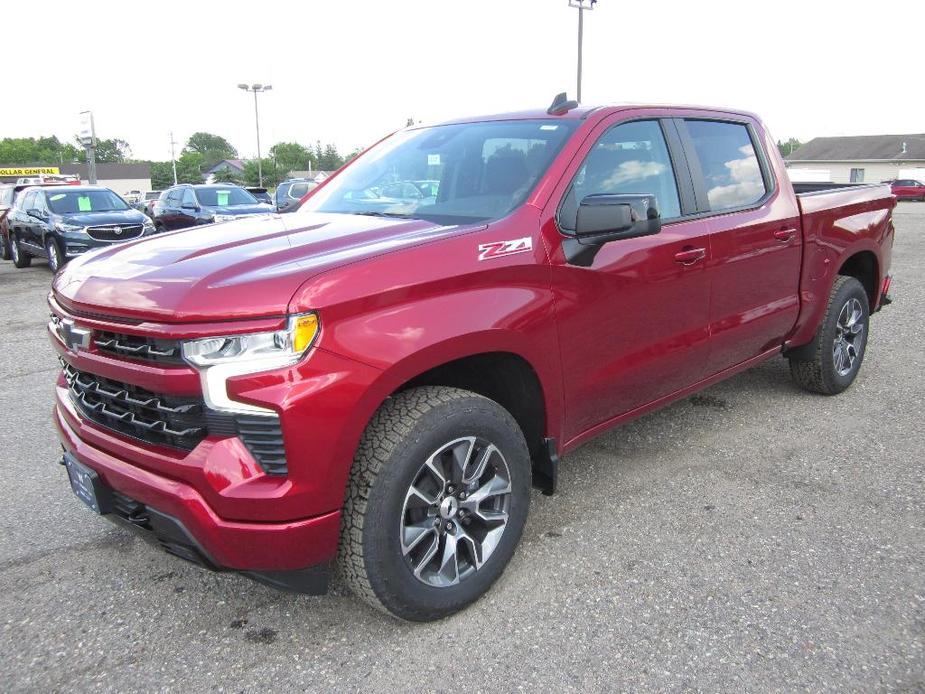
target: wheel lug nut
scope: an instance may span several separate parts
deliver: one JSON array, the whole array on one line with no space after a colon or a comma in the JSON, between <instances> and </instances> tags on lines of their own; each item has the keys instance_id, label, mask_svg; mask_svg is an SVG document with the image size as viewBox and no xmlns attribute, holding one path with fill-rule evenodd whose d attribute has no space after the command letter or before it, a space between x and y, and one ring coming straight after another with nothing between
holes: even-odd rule
<instances>
[{"instance_id":1,"label":"wheel lug nut","mask_svg":"<svg viewBox=\"0 0 925 694\"><path fill-rule=\"evenodd\" d=\"M446 525L446 530L451 532L453 531L455 526L454 525L452 522L447 522Z\"/></svg>"},{"instance_id":2,"label":"wheel lug nut","mask_svg":"<svg viewBox=\"0 0 925 694\"><path fill-rule=\"evenodd\" d=\"M455 486L453 484L449 484L447 487L447 493L448 493L452 494L455 490Z\"/></svg>"},{"instance_id":3,"label":"wheel lug nut","mask_svg":"<svg viewBox=\"0 0 925 694\"><path fill-rule=\"evenodd\" d=\"M465 491L461 491L463 492L460 492L459 497L460 499L464 499L467 497L467 493Z\"/></svg>"}]
</instances>

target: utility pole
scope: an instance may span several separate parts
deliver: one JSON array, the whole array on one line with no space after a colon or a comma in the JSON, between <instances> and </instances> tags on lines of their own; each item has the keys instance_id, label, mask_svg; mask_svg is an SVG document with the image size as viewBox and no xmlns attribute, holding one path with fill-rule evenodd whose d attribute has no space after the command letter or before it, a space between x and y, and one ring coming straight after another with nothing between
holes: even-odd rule
<instances>
[{"instance_id":1,"label":"utility pole","mask_svg":"<svg viewBox=\"0 0 925 694\"><path fill-rule=\"evenodd\" d=\"M91 111L80 112L80 128L78 136L86 150L87 158L89 183L94 186L97 182L95 154L96 145L95 128L93 119L93 115Z\"/></svg>"},{"instance_id":2,"label":"utility pole","mask_svg":"<svg viewBox=\"0 0 925 694\"><path fill-rule=\"evenodd\" d=\"M598 0L569 0L569 6L578 9L578 39L577 62L577 101L581 102L582 69L583 47L583 13L586 9L591 11Z\"/></svg>"},{"instance_id":3,"label":"utility pole","mask_svg":"<svg viewBox=\"0 0 925 694\"><path fill-rule=\"evenodd\" d=\"M258 84L248 85L243 83L238 85L238 88L246 91L253 92L254 96L256 136L259 187L263 187L262 174L262 166L260 144L259 117L258 104L257 96L258 92L264 92L272 90L272 85L266 85Z\"/></svg>"},{"instance_id":4,"label":"utility pole","mask_svg":"<svg viewBox=\"0 0 925 694\"><path fill-rule=\"evenodd\" d=\"M178 181L177 176L176 160L175 153L175 145L177 144L174 139L174 135L171 130L170 134L171 156L173 173L173 177L174 185L177 185Z\"/></svg>"}]
</instances>

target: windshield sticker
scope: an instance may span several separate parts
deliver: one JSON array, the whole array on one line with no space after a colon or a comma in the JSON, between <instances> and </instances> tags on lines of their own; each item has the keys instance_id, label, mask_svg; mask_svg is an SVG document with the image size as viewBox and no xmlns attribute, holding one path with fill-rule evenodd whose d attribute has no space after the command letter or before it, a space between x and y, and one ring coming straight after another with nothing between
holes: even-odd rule
<instances>
[{"instance_id":1,"label":"windshield sticker","mask_svg":"<svg viewBox=\"0 0 925 694\"><path fill-rule=\"evenodd\" d=\"M427 160L428 166L439 166L441 163L441 159L440 154L428 154Z\"/></svg>"},{"instance_id":2,"label":"windshield sticker","mask_svg":"<svg viewBox=\"0 0 925 694\"><path fill-rule=\"evenodd\" d=\"M557 130L559 126L557 125L553 125L545 124L540 126L540 130L547 131L553 131Z\"/></svg>"},{"instance_id":3,"label":"windshield sticker","mask_svg":"<svg viewBox=\"0 0 925 694\"><path fill-rule=\"evenodd\" d=\"M92 211L91 201L89 196L78 196L78 211L83 212L87 212Z\"/></svg>"},{"instance_id":4,"label":"windshield sticker","mask_svg":"<svg viewBox=\"0 0 925 694\"><path fill-rule=\"evenodd\" d=\"M66 197L66 195L62 193L58 194L56 194L49 197L50 201L57 201L62 199Z\"/></svg>"},{"instance_id":5,"label":"windshield sticker","mask_svg":"<svg viewBox=\"0 0 925 694\"><path fill-rule=\"evenodd\" d=\"M532 248L532 237L525 237L520 239L502 241L480 244L478 247L479 254L478 259L481 261L508 255L530 251Z\"/></svg>"},{"instance_id":6,"label":"windshield sticker","mask_svg":"<svg viewBox=\"0 0 925 694\"><path fill-rule=\"evenodd\" d=\"M225 206L229 204L230 191L217 191L217 206Z\"/></svg>"}]
</instances>

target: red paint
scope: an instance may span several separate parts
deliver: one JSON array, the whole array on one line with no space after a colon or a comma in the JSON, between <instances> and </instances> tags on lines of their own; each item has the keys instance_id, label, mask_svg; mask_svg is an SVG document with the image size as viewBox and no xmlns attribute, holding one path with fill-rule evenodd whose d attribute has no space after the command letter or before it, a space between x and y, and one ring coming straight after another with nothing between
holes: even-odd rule
<instances>
[{"instance_id":1,"label":"red paint","mask_svg":"<svg viewBox=\"0 0 925 694\"><path fill-rule=\"evenodd\" d=\"M448 227L429 222L344 215L296 213L155 236L76 259L57 276L50 306L83 327L175 339L279 329L288 313L318 311L322 331L307 358L290 368L230 380L230 398L272 409L281 417L289 467L288 477L267 477L236 438L209 437L190 453L150 447L80 419L59 383L55 416L65 445L115 488L187 521L205 547L228 566L273 569L293 568L332 558L337 544L338 516L357 443L368 421L383 400L409 380L447 362L488 351L517 354L534 369L542 389L546 416L542 432L566 452L593 436L812 338L834 278L844 263L859 252L870 253L875 270L874 287L881 287L889 267L894 199L885 186L864 186L795 197L773 139L754 115L693 108L617 107L573 110L563 117L579 120L574 133L524 203L507 217L487 224ZM753 208L719 215L702 214L665 224L659 234L604 244L590 268L568 264L555 217L560 202L587 153L606 129L628 119L660 117L733 119L751 124L768 161L774 190ZM57 352L80 369L164 393L199 393L197 374L186 366L156 367L94 352L72 354L52 335ZM548 117L542 112L502 115L502 118Z\"/></svg>"},{"instance_id":2,"label":"red paint","mask_svg":"<svg viewBox=\"0 0 925 694\"><path fill-rule=\"evenodd\" d=\"M896 197L901 200L914 200L925 201L925 183L916 180L908 179L901 179L890 182L891 190Z\"/></svg>"}]
</instances>

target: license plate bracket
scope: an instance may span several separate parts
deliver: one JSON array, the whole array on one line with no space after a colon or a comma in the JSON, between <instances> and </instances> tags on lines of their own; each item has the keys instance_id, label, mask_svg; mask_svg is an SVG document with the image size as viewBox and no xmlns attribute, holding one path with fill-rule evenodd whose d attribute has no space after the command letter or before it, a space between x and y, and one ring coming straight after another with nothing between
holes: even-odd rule
<instances>
[{"instance_id":1,"label":"license plate bracket","mask_svg":"<svg viewBox=\"0 0 925 694\"><path fill-rule=\"evenodd\" d=\"M102 515L110 512L112 507L112 494L109 488L103 481L97 472L79 462L72 454L64 453L63 462L67 470L70 483L74 494L91 509L98 514Z\"/></svg>"}]
</instances>

